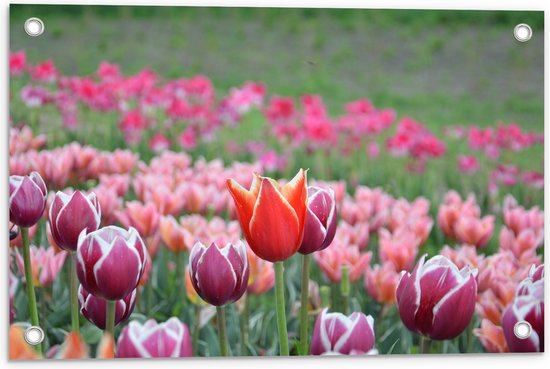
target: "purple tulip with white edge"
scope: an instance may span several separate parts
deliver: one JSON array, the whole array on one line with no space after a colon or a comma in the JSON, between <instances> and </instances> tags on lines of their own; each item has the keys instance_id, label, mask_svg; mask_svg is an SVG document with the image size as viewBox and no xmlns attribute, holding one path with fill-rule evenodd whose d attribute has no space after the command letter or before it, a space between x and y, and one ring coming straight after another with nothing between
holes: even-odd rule
<instances>
[{"instance_id":1,"label":"purple tulip with white edge","mask_svg":"<svg viewBox=\"0 0 550 369\"><path fill-rule=\"evenodd\" d=\"M314 329L310 349L311 355L329 355L333 354L354 355L361 355L370 352L374 347L375 342L374 323L372 316L364 314L360 312L354 312L349 317L341 313L328 313L328 307L321 311L317 318Z\"/></svg>"},{"instance_id":2,"label":"purple tulip with white edge","mask_svg":"<svg viewBox=\"0 0 550 369\"><path fill-rule=\"evenodd\" d=\"M434 340L443 340L455 338L463 332L471 321L476 304L477 284L476 278L477 269L472 270L467 266L460 270L454 263L444 256L438 255L425 262L426 255L423 255L414 268L412 274L403 271L396 289L396 304L402 321L409 330Z\"/></svg>"},{"instance_id":3,"label":"purple tulip with white edge","mask_svg":"<svg viewBox=\"0 0 550 369\"><path fill-rule=\"evenodd\" d=\"M334 192L330 187L326 189L314 186L309 186L307 190L308 194L307 209L303 240L298 251L302 254L308 254L325 249L330 245L334 238L337 226L336 211L336 204Z\"/></svg>"},{"instance_id":4,"label":"purple tulip with white edge","mask_svg":"<svg viewBox=\"0 0 550 369\"><path fill-rule=\"evenodd\" d=\"M224 248L220 248L213 242L209 247L205 247L202 243L197 242L191 251L189 262L189 269L192 285L203 300L214 306L221 306L239 300L246 290L248 285L249 271L248 259L245 245L241 240L234 244L228 243Z\"/></svg>"},{"instance_id":5,"label":"purple tulip with white edge","mask_svg":"<svg viewBox=\"0 0 550 369\"><path fill-rule=\"evenodd\" d=\"M504 312L502 319L502 326L507 345L510 352L544 352L544 266L542 265L536 268L533 266L530 271L529 277L521 282L516 291L516 295L513 302L508 306ZM528 337L523 339L519 338L515 335L515 325L519 322L525 322L529 323L532 329Z\"/></svg>"},{"instance_id":6,"label":"purple tulip with white edge","mask_svg":"<svg viewBox=\"0 0 550 369\"><path fill-rule=\"evenodd\" d=\"M58 191L55 196L50 208L49 215L49 224L52 236L57 245L61 248L68 251L76 251L80 233L84 230L89 233L99 229L101 218L101 211L99 202L96 195L93 192L86 195L79 191L75 191L71 195Z\"/></svg>"},{"instance_id":7,"label":"purple tulip with white edge","mask_svg":"<svg viewBox=\"0 0 550 369\"><path fill-rule=\"evenodd\" d=\"M136 321L131 321L122 331L117 343L117 357L122 358L154 358L177 357L192 357L192 346L188 327L177 318L173 317L163 323L157 323L153 318L142 324Z\"/></svg>"},{"instance_id":8,"label":"purple tulip with white edge","mask_svg":"<svg viewBox=\"0 0 550 369\"><path fill-rule=\"evenodd\" d=\"M84 289L81 284L78 290L78 299L80 307L80 313L89 321L102 330L106 328L106 308L107 304L104 299L96 297ZM123 299L116 301L115 320L115 326L129 318L135 306L136 298L136 290L134 290Z\"/></svg>"},{"instance_id":9,"label":"purple tulip with white edge","mask_svg":"<svg viewBox=\"0 0 550 369\"><path fill-rule=\"evenodd\" d=\"M46 204L47 188L42 178L38 172L34 171L27 176L21 176L13 175L9 177L9 211L10 221L20 227L29 228L38 222L43 215Z\"/></svg>"},{"instance_id":10,"label":"purple tulip with white edge","mask_svg":"<svg viewBox=\"0 0 550 369\"><path fill-rule=\"evenodd\" d=\"M147 260L147 253L144 243L135 228L131 227L127 230L116 226L109 226L90 233L83 230L78 239L77 256L77 273L79 281L85 289L97 297L112 301L123 299L136 288L145 268Z\"/></svg>"}]
</instances>

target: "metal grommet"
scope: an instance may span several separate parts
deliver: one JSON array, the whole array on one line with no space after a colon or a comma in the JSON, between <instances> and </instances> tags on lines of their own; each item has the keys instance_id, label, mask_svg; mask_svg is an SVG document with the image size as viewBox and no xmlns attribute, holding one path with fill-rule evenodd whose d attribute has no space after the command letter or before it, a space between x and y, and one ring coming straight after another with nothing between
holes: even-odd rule
<instances>
[{"instance_id":1,"label":"metal grommet","mask_svg":"<svg viewBox=\"0 0 550 369\"><path fill-rule=\"evenodd\" d=\"M40 344L44 339L44 332L40 327L36 326L31 326L25 330L24 337L25 341L29 344L34 346Z\"/></svg>"},{"instance_id":2,"label":"metal grommet","mask_svg":"<svg viewBox=\"0 0 550 369\"><path fill-rule=\"evenodd\" d=\"M525 321L518 321L514 326L514 335L519 339L526 339L530 337L532 331L532 327L529 322Z\"/></svg>"},{"instance_id":3,"label":"metal grommet","mask_svg":"<svg viewBox=\"0 0 550 369\"><path fill-rule=\"evenodd\" d=\"M24 26L25 32L30 36L35 37L41 35L44 31L45 27L43 21L40 19L36 17L31 17L25 21Z\"/></svg>"},{"instance_id":4,"label":"metal grommet","mask_svg":"<svg viewBox=\"0 0 550 369\"><path fill-rule=\"evenodd\" d=\"M522 42L526 42L530 40L532 36L532 31L531 27L527 24L523 23L516 25L514 29L514 36L518 41Z\"/></svg>"}]
</instances>

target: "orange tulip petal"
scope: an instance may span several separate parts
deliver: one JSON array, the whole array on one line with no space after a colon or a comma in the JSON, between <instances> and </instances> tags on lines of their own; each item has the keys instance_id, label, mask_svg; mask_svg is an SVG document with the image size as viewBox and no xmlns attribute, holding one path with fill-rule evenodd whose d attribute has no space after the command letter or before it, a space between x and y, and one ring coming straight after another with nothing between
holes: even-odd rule
<instances>
[{"instance_id":1,"label":"orange tulip petal","mask_svg":"<svg viewBox=\"0 0 550 369\"><path fill-rule=\"evenodd\" d=\"M96 358L100 358L104 359L113 358L115 357L115 345L113 337L108 333L104 333L104 334L97 348Z\"/></svg>"},{"instance_id":2,"label":"orange tulip petal","mask_svg":"<svg viewBox=\"0 0 550 369\"><path fill-rule=\"evenodd\" d=\"M24 339L24 335L23 328L15 325L11 325L9 331L9 356L10 360L23 359L21 360L36 359L40 358L36 351L34 350L32 346L28 345Z\"/></svg>"},{"instance_id":3,"label":"orange tulip petal","mask_svg":"<svg viewBox=\"0 0 550 369\"><path fill-rule=\"evenodd\" d=\"M272 262L285 260L297 252L301 241L300 237L302 232L296 212L289 203L267 178L262 178L259 195L254 208L253 215L251 219L247 239L253 251L261 258Z\"/></svg>"},{"instance_id":4,"label":"orange tulip petal","mask_svg":"<svg viewBox=\"0 0 550 369\"><path fill-rule=\"evenodd\" d=\"M235 203L238 216L243 231L246 235L253 213L255 204L260 188L260 177L254 172L254 178L250 190L247 190L239 184L234 179L228 179L226 183L229 191L233 198Z\"/></svg>"},{"instance_id":5,"label":"orange tulip petal","mask_svg":"<svg viewBox=\"0 0 550 369\"><path fill-rule=\"evenodd\" d=\"M291 207L295 210L299 220L300 230L301 230L300 239L304 228L307 211L307 170L300 169L296 176L281 189L281 193L289 203Z\"/></svg>"}]
</instances>

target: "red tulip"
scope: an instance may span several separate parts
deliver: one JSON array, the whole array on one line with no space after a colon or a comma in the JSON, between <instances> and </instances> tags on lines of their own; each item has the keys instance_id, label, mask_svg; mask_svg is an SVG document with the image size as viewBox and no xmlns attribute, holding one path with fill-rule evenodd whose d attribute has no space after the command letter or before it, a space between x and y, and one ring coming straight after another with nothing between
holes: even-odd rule
<instances>
[{"instance_id":1,"label":"red tulip","mask_svg":"<svg viewBox=\"0 0 550 369\"><path fill-rule=\"evenodd\" d=\"M135 229L130 227L128 231L115 226L109 226L90 233L83 230L78 240L77 257L77 275L84 288L95 296L111 301L123 299L136 288L145 268L147 253L145 246L140 236Z\"/></svg>"},{"instance_id":2,"label":"red tulip","mask_svg":"<svg viewBox=\"0 0 550 369\"><path fill-rule=\"evenodd\" d=\"M49 211L49 223L52 236L57 246L68 251L76 251L80 233L84 230L88 233L97 230L100 224L101 218L101 209L97 197L93 192L85 196L81 191L76 191L69 195L60 191L56 193Z\"/></svg>"},{"instance_id":3,"label":"red tulip","mask_svg":"<svg viewBox=\"0 0 550 369\"><path fill-rule=\"evenodd\" d=\"M300 247L298 251L303 254L309 254L313 252L322 250L329 246L333 240L335 235L337 222L336 215L336 204L334 196L334 192L331 188L326 189L318 187L309 186L307 190L308 196L307 207L307 211L303 239Z\"/></svg>"},{"instance_id":4,"label":"red tulip","mask_svg":"<svg viewBox=\"0 0 550 369\"><path fill-rule=\"evenodd\" d=\"M374 321L371 315L367 316L360 312L354 312L349 317L339 313L328 313L328 309L324 309L318 316L315 325L310 349L311 355L333 354L335 353L347 355L352 354L363 354L373 349L375 341L374 326Z\"/></svg>"},{"instance_id":5,"label":"red tulip","mask_svg":"<svg viewBox=\"0 0 550 369\"><path fill-rule=\"evenodd\" d=\"M21 176L13 175L9 177L9 190L10 192L9 201L10 221L18 226L27 228L32 226L38 222L43 214L46 202L47 188L42 178L38 172L33 172L26 176Z\"/></svg>"},{"instance_id":6,"label":"red tulip","mask_svg":"<svg viewBox=\"0 0 550 369\"><path fill-rule=\"evenodd\" d=\"M238 216L243 232L251 248L260 258L273 262L284 261L296 253L302 241L307 209L306 171L301 169L291 181L282 187L273 179L255 174L250 190L245 189L232 179L227 179L227 186L235 202Z\"/></svg>"},{"instance_id":7,"label":"red tulip","mask_svg":"<svg viewBox=\"0 0 550 369\"><path fill-rule=\"evenodd\" d=\"M145 324L141 324L136 321L131 321L123 330L117 342L117 357L122 358L152 358L175 357L192 357L192 352L191 341L188 327L177 318L173 317L163 323L158 323L152 319L148 320Z\"/></svg>"},{"instance_id":8,"label":"red tulip","mask_svg":"<svg viewBox=\"0 0 550 369\"><path fill-rule=\"evenodd\" d=\"M106 328L106 302L104 299L96 297L88 292L81 286L79 286L78 293L78 299L80 307L80 313L92 323L102 330ZM116 325L126 320L131 314L134 308L136 299L136 290L134 290L123 299L116 301L115 320L115 325Z\"/></svg>"},{"instance_id":9,"label":"red tulip","mask_svg":"<svg viewBox=\"0 0 550 369\"><path fill-rule=\"evenodd\" d=\"M212 305L219 306L234 302L239 299L247 289L249 274L248 260L244 243L241 241L235 244L228 244L220 249L214 242L208 247L197 241L191 252L189 262L189 271L193 286L201 298Z\"/></svg>"},{"instance_id":10,"label":"red tulip","mask_svg":"<svg viewBox=\"0 0 550 369\"><path fill-rule=\"evenodd\" d=\"M476 280L477 270L466 267L459 271L457 267L447 258L439 255L432 258L425 263L426 254L419 261L411 274L403 272L396 290L396 303L402 321L409 330L435 340L444 340L456 337L466 329L473 315L475 307L477 290L477 284Z\"/></svg>"}]
</instances>

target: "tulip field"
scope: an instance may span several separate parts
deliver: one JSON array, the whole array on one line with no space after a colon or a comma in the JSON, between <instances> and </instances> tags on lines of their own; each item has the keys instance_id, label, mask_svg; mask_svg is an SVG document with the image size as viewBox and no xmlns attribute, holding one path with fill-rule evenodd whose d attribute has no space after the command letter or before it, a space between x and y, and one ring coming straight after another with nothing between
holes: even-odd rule
<instances>
[{"instance_id":1,"label":"tulip field","mask_svg":"<svg viewBox=\"0 0 550 369\"><path fill-rule=\"evenodd\" d=\"M9 193L9 291L10 307L9 350L11 359L148 358L175 357L428 354L544 352L544 221L543 122L469 121L440 124L402 113L399 104L385 106L365 93L342 102L323 90L284 95L270 87L274 81L243 79L227 88L219 88L216 80L203 73L169 76L144 61L133 71L106 57L89 72L70 73L58 56L13 47L10 52ZM38 346L26 343L24 333L28 326L39 326L45 338ZM517 338L517 322L530 323L530 336Z\"/></svg>"}]
</instances>

